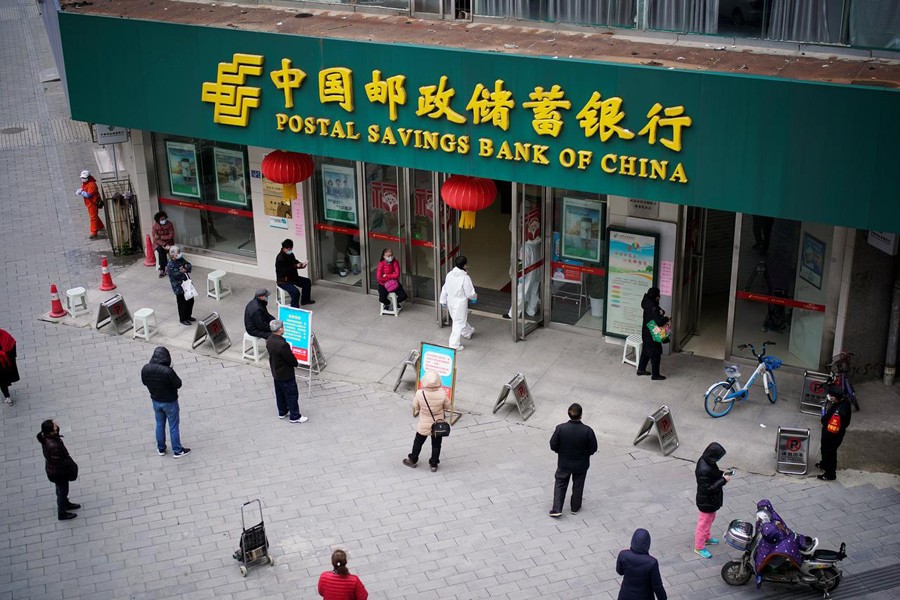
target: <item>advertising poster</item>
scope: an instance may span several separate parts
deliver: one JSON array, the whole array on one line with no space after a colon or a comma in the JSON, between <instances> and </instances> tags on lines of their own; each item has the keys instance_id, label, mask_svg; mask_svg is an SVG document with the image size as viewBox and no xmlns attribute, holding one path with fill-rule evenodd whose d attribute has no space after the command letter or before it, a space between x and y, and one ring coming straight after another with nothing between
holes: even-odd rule
<instances>
[{"instance_id":1,"label":"advertising poster","mask_svg":"<svg viewBox=\"0 0 900 600\"><path fill-rule=\"evenodd\" d=\"M286 202L283 198L282 192L283 186L267 179L262 177L263 187L264 214L273 217L279 217L287 219L291 219L292 215L290 201Z\"/></svg>"},{"instance_id":2,"label":"advertising poster","mask_svg":"<svg viewBox=\"0 0 900 600\"><path fill-rule=\"evenodd\" d=\"M355 189L355 174L353 168L333 165L322 164L322 176L324 200L324 220L336 221L358 226L357 203Z\"/></svg>"},{"instance_id":3,"label":"advertising poster","mask_svg":"<svg viewBox=\"0 0 900 600\"><path fill-rule=\"evenodd\" d=\"M441 377L442 385L452 402L454 398L455 374L455 357L456 351L452 348L422 342L420 349L420 356L419 371L417 377L417 390L421 387L420 382L426 371L434 371Z\"/></svg>"},{"instance_id":4,"label":"advertising poster","mask_svg":"<svg viewBox=\"0 0 900 600\"><path fill-rule=\"evenodd\" d=\"M563 230L561 255L565 258L595 262L600 262L600 233L603 227L602 220L603 209L604 205L601 202L563 197L563 217L564 221Z\"/></svg>"},{"instance_id":5,"label":"advertising poster","mask_svg":"<svg viewBox=\"0 0 900 600\"><path fill-rule=\"evenodd\" d=\"M170 182L170 190L173 195L201 198L199 187L197 165L196 150L195 145L170 141L166 141L166 150Z\"/></svg>"},{"instance_id":6,"label":"advertising poster","mask_svg":"<svg viewBox=\"0 0 900 600\"><path fill-rule=\"evenodd\" d=\"M799 277L821 290L826 247L825 243L806 232L804 232L801 253Z\"/></svg>"},{"instance_id":7,"label":"advertising poster","mask_svg":"<svg viewBox=\"0 0 900 600\"><path fill-rule=\"evenodd\" d=\"M247 203L247 196L244 176L245 170L243 152L219 148L214 148L214 160L216 175L217 201L224 204L245 207Z\"/></svg>"},{"instance_id":8,"label":"advertising poster","mask_svg":"<svg viewBox=\"0 0 900 600\"><path fill-rule=\"evenodd\" d=\"M311 325L312 311L280 305L278 309L277 318L284 323L284 338L291 347L293 353L301 365L309 366L311 351Z\"/></svg>"},{"instance_id":9,"label":"advertising poster","mask_svg":"<svg viewBox=\"0 0 900 600\"><path fill-rule=\"evenodd\" d=\"M643 323L643 311L640 305L646 291L655 284L657 272L658 242L659 235L609 228L608 244L607 287L604 328L604 334L623 338L629 335L640 333Z\"/></svg>"}]
</instances>

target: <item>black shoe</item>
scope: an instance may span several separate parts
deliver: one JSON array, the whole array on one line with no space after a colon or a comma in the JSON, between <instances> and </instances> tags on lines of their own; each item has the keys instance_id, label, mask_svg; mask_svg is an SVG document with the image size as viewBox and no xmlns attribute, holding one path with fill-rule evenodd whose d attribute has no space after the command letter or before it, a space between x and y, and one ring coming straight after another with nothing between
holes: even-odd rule
<instances>
[{"instance_id":1,"label":"black shoe","mask_svg":"<svg viewBox=\"0 0 900 600\"><path fill-rule=\"evenodd\" d=\"M164 271L160 270L158 274L159 279L160 278L162 278L166 277L166 273Z\"/></svg>"},{"instance_id":2,"label":"black shoe","mask_svg":"<svg viewBox=\"0 0 900 600\"><path fill-rule=\"evenodd\" d=\"M552 509L548 513L550 517L557 518L562 516L562 512Z\"/></svg>"},{"instance_id":3,"label":"black shoe","mask_svg":"<svg viewBox=\"0 0 900 600\"><path fill-rule=\"evenodd\" d=\"M174 453L173 456L176 459L183 457L191 453L191 449L186 447L183 447L183 449L181 453Z\"/></svg>"},{"instance_id":4,"label":"black shoe","mask_svg":"<svg viewBox=\"0 0 900 600\"><path fill-rule=\"evenodd\" d=\"M197 321L197 319L192 317L188 317L187 320L192 323Z\"/></svg>"},{"instance_id":5,"label":"black shoe","mask_svg":"<svg viewBox=\"0 0 900 600\"><path fill-rule=\"evenodd\" d=\"M658 376L652 376L651 379L656 381L659 380L664 380L668 379L666 377L661 375L656 375Z\"/></svg>"},{"instance_id":6,"label":"black shoe","mask_svg":"<svg viewBox=\"0 0 900 600\"><path fill-rule=\"evenodd\" d=\"M310 300L307 302L302 302L301 305L302 306L315 304L315 302L314 300Z\"/></svg>"},{"instance_id":7,"label":"black shoe","mask_svg":"<svg viewBox=\"0 0 900 600\"><path fill-rule=\"evenodd\" d=\"M640 370L636 372L637 377L638 376L646 376L650 375L650 373L646 371L640 371Z\"/></svg>"},{"instance_id":8,"label":"black shoe","mask_svg":"<svg viewBox=\"0 0 900 600\"><path fill-rule=\"evenodd\" d=\"M825 481L832 481L836 480L836 476L832 477L829 477L824 474L817 475L817 479Z\"/></svg>"},{"instance_id":9,"label":"black shoe","mask_svg":"<svg viewBox=\"0 0 900 600\"><path fill-rule=\"evenodd\" d=\"M511 319L511 316L508 314L503 314L503 318L509 320Z\"/></svg>"},{"instance_id":10,"label":"black shoe","mask_svg":"<svg viewBox=\"0 0 900 600\"><path fill-rule=\"evenodd\" d=\"M94 241L92 240L96 240L100 237L99 236L95 234L96 235L90 235L88 239Z\"/></svg>"},{"instance_id":11,"label":"black shoe","mask_svg":"<svg viewBox=\"0 0 900 600\"><path fill-rule=\"evenodd\" d=\"M62 521L64 520L68 520L76 518L77 516L76 514L68 512L63 512L58 514L58 520Z\"/></svg>"},{"instance_id":12,"label":"black shoe","mask_svg":"<svg viewBox=\"0 0 900 600\"><path fill-rule=\"evenodd\" d=\"M431 465L430 468L431 472L436 472L438 469L438 465Z\"/></svg>"},{"instance_id":13,"label":"black shoe","mask_svg":"<svg viewBox=\"0 0 900 600\"><path fill-rule=\"evenodd\" d=\"M573 509L575 508L571 509L571 514L578 514L578 511L579 513L581 509Z\"/></svg>"},{"instance_id":14,"label":"black shoe","mask_svg":"<svg viewBox=\"0 0 900 600\"><path fill-rule=\"evenodd\" d=\"M412 461L408 458L404 458L402 462L403 462L403 464L411 468L415 468L417 467L417 463Z\"/></svg>"},{"instance_id":15,"label":"black shoe","mask_svg":"<svg viewBox=\"0 0 900 600\"><path fill-rule=\"evenodd\" d=\"M67 510L77 510L81 508L81 505L76 503L67 502L66 507Z\"/></svg>"},{"instance_id":16,"label":"black shoe","mask_svg":"<svg viewBox=\"0 0 900 600\"><path fill-rule=\"evenodd\" d=\"M180 324L187 326L191 326L191 321L187 320L183 320L179 322L182 323Z\"/></svg>"}]
</instances>

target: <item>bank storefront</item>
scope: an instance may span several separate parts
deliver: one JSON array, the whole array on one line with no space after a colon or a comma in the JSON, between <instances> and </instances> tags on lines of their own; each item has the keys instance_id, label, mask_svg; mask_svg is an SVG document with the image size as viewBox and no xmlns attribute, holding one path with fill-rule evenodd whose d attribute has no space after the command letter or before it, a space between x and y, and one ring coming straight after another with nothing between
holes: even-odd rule
<instances>
[{"instance_id":1,"label":"bank storefront","mask_svg":"<svg viewBox=\"0 0 900 600\"><path fill-rule=\"evenodd\" d=\"M456 254L468 255L482 313L511 316L511 333L519 340L541 325L618 338L635 332L640 296L651 284L662 288L662 304L676 319L674 347L725 357L740 343L765 337L782 343L786 363L816 368L832 353L846 268L844 249L854 228L900 231L894 184L890 182L889 143L900 137L897 91L552 58L292 36L63 13L59 14L68 82L101 78L103 89L129 89L127 101L115 94L89 94L75 82L69 89L73 118L131 128L135 184L147 212L166 209L195 262L270 279L281 239L291 237L315 281L374 294L374 273L383 248L391 248L400 261L406 289L417 302L434 304L435 319L444 318L434 300ZM494 203L478 212L474 229L459 228L459 212L441 200L442 184L454 174L493 179L498 192ZM262 177L262 159L274 149L311 154L315 168L293 200L283 201L281 186ZM131 39L137 42L113 52L80 43L87 31L95 39Z\"/></svg>"}]
</instances>

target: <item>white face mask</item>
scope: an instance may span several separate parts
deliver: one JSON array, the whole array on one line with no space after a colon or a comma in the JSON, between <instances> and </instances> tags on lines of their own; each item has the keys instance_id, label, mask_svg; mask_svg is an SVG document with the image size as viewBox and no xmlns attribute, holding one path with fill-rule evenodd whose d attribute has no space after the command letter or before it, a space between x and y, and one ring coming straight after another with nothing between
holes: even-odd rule
<instances>
[{"instance_id":1,"label":"white face mask","mask_svg":"<svg viewBox=\"0 0 900 600\"><path fill-rule=\"evenodd\" d=\"M291 255L293 255L293 250L285 250L286 254Z\"/></svg>"},{"instance_id":2,"label":"white face mask","mask_svg":"<svg viewBox=\"0 0 900 600\"><path fill-rule=\"evenodd\" d=\"M393 256L386 256L385 258L386 262L390 263L393 262L394 258Z\"/></svg>"},{"instance_id":3,"label":"white face mask","mask_svg":"<svg viewBox=\"0 0 900 600\"><path fill-rule=\"evenodd\" d=\"M184 255L182 254L184 253L179 253L176 255L176 259L182 259Z\"/></svg>"},{"instance_id":4,"label":"white face mask","mask_svg":"<svg viewBox=\"0 0 900 600\"><path fill-rule=\"evenodd\" d=\"M159 223L162 225L168 224L167 223L167 219L160 219Z\"/></svg>"}]
</instances>

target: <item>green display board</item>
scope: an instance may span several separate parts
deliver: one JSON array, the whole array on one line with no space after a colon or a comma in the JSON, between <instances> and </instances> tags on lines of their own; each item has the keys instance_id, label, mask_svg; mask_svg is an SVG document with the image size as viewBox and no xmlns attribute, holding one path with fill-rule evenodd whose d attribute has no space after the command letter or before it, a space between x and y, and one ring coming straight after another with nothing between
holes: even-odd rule
<instances>
[{"instance_id":1,"label":"green display board","mask_svg":"<svg viewBox=\"0 0 900 600\"><path fill-rule=\"evenodd\" d=\"M894 145L900 134L900 91L598 62L297 36L105 17L62 12L60 25L73 119L207 139L562 188L887 231L900 231ZM83 40L129 40L111 52L105 43L85 44Z\"/></svg>"}]
</instances>

